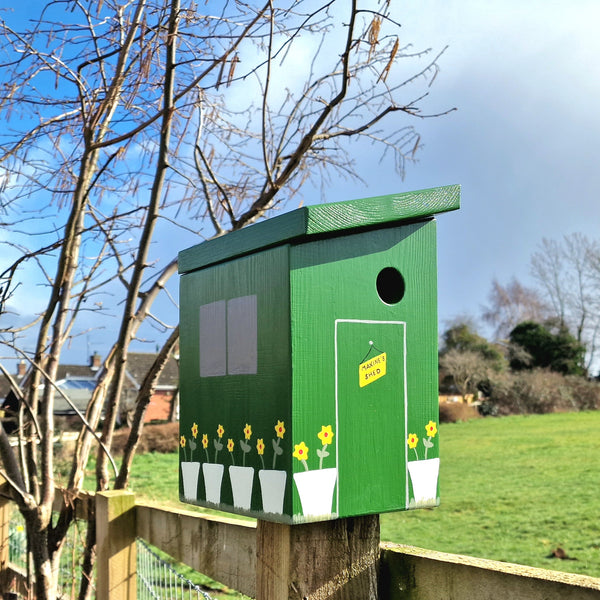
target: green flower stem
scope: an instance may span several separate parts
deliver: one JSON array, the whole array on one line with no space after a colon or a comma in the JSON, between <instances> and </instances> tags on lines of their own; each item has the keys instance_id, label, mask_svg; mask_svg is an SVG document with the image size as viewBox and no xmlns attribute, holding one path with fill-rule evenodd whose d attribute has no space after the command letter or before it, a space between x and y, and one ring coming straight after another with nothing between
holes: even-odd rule
<instances>
[{"instance_id":1,"label":"green flower stem","mask_svg":"<svg viewBox=\"0 0 600 600\"><path fill-rule=\"evenodd\" d=\"M208 450L207 448L204 448L208 464L210 462Z\"/></svg>"},{"instance_id":2,"label":"green flower stem","mask_svg":"<svg viewBox=\"0 0 600 600\"><path fill-rule=\"evenodd\" d=\"M321 451L322 452L318 453L320 457L319 462L319 469L322 469L323 461L324 457L328 455L326 452L326 447L327 449L328 444L324 444L322 447Z\"/></svg>"},{"instance_id":3,"label":"green flower stem","mask_svg":"<svg viewBox=\"0 0 600 600\"><path fill-rule=\"evenodd\" d=\"M418 452L417 451L416 447L412 450L414 450L417 460L419 460Z\"/></svg>"},{"instance_id":4,"label":"green flower stem","mask_svg":"<svg viewBox=\"0 0 600 600\"><path fill-rule=\"evenodd\" d=\"M303 465L305 469L305 471L309 471L309 470L306 460L303 460L302 458L301 462Z\"/></svg>"},{"instance_id":5,"label":"green flower stem","mask_svg":"<svg viewBox=\"0 0 600 600\"><path fill-rule=\"evenodd\" d=\"M276 469L276 465L277 453L278 452L274 451L272 469L274 470ZM280 444L281 438L277 438L274 442L278 449Z\"/></svg>"},{"instance_id":6,"label":"green flower stem","mask_svg":"<svg viewBox=\"0 0 600 600\"><path fill-rule=\"evenodd\" d=\"M425 450L425 460L427 460L429 445L426 445ZM431 443L431 436L428 437L428 442Z\"/></svg>"},{"instance_id":7,"label":"green flower stem","mask_svg":"<svg viewBox=\"0 0 600 600\"><path fill-rule=\"evenodd\" d=\"M262 467L263 471L265 469L265 465L263 456L261 455L259 455L261 462Z\"/></svg>"}]
</instances>

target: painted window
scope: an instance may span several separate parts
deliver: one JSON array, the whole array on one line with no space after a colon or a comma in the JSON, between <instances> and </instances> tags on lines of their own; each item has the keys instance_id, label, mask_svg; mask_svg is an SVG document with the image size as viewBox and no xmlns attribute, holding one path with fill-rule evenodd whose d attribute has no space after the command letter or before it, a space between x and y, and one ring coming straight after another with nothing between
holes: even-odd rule
<instances>
[{"instance_id":1,"label":"painted window","mask_svg":"<svg viewBox=\"0 0 600 600\"><path fill-rule=\"evenodd\" d=\"M227 301L223 300L200 306L200 326L199 339L200 361L200 377L206 377L253 374L257 374L257 295L250 295L232 299Z\"/></svg>"}]
</instances>

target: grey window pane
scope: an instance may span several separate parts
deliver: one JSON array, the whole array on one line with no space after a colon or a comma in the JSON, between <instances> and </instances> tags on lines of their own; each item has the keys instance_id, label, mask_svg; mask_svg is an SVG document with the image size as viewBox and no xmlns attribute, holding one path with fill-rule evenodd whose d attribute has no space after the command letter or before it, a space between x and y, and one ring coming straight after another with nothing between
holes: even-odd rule
<instances>
[{"instance_id":1,"label":"grey window pane","mask_svg":"<svg viewBox=\"0 0 600 600\"><path fill-rule=\"evenodd\" d=\"M199 341L200 363L200 377L222 376L226 374L226 366L227 362L226 351L226 302L223 300L200 306L200 313Z\"/></svg>"},{"instance_id":2,"label":"grey window pane","mask_svg":"<svg viewBox=\"0 0 600 600\"><path fill-rule=\"evenodd\" d=\"M257 295L249 295L229 300L227 304L227 325L228 375L257 374Z\"/></svg>"}]
</instances>

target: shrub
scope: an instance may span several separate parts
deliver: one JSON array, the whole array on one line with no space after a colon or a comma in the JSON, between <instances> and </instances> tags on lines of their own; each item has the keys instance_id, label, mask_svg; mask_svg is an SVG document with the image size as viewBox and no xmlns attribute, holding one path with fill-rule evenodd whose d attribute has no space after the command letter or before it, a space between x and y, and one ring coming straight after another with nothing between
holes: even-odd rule
<instances>
[{"instance_id":1,"label":"shrub","mask_svg":"<svg viewBox=\"0 0 600 600\"><path fill-rule=\"evenodd\" d=\"M495 376L491 381L490 394L487 404L500 415L533 413L540 414L552 412L595 409L600 407L600 385L577 376L567 376L544 369L536 369L529 371L523 371L515 373L507 373Z\"/></svg>"},{"instance_id":2,"label":"shrub","mask_svg":"<svg viewBox=\"0 0 600 600\"><path fill-rule=\"evenodd\" d=\"M440 423L452 423L460 421L467 421L474 418L479 418L480 416L476 406L470 405L460 402L441 402L439 405L439 417Z\"/></svg>"},{"instance_id":3,"label":"shrub","mask_svg":"<svg viewBox=\"0 0 600 600\"><path fill-rule=\"evenodd\" d=\"M150 424L144 426L141 439L137 449L138 454L149 452L156 452L165 453L176 452L179 438L179 423L166 423L158 425ZM113 455L120 455L123 451L130 429L128 428L123 428L114 433L113 440Z\"/></svg>"},{"instance_id":4,"label":"shrub","mask_svg":"<svg viewBox=\"0 0 600 600\"><path fill-rule=\"evenodd\" d=\"M597 381L589 381L584 378L575 376L569 376L565 378L568 386L572 393L574 407L579 410L593 410L600 409L600 383Z\"/></svg>"}]
</instances>

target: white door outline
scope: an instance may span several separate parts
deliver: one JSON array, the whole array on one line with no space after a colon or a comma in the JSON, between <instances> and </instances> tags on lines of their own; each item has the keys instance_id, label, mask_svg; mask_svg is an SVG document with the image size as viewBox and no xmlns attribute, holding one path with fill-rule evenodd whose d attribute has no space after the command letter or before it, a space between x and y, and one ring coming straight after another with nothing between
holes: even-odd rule
<instances>
[{"instance_id":1,"label":"white door outline","mask_svg":"<svg viewBox=\"0 0 600 600\"><path fill-rule=\"evenodd\" d=\"M403 440L405 444L408 436L407 428L408 408L407 378L406 363L407 350L406 339L406 322L402 321L387 321L371 320L349 319L336 319L334 336L335 340L334 348L335 376L335 416L336 424L335 428L336 438L336 465L338 464L339 448L339 437L341 433L339 428L338 407L338 323L386 324L403 325L403 349L404 371L404 434ZM405 506L408 507L409 501L408 469L407 467L408 453L405 451L405 463L404 467L406 496L405 501ZM336 487L336 508L335 513L339 515L339 471L338 474L338 481Z\"/></svg>"}]
</instances>

